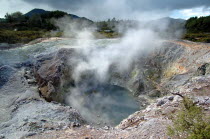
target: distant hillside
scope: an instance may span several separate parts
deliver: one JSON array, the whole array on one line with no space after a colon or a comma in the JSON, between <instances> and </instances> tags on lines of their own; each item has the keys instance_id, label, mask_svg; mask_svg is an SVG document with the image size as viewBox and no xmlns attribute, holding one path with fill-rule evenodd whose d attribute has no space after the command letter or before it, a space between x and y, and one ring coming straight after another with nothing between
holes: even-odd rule
<instances>
[{"instance_id":1,"label":"distant hillside","mask_svg":"<svg viewBox=\"0 0 210 139\"><path fill-rule=\"evenodd\" d=\"M45 14L50 12L42 9L34 9L25 14L24 15L28 17L32 17L33 15L40 14Z\"/></svg>"},{"instance_id":2,"label":"distant hillside","mask_svg":"<svg viewBox=\"0 0 210 139\"><path fill-rule=\"evenodd\" d=\"M161 18L156 20L150 21L149 26L151 26L155 31L159 32L162 37L170 39L178 38L182 37L182 33L183 34L185 30L185 26L186 20L182 19L176 19L168 17L163 17L165 18Z\"/></svg>"},{"instance_id":3,"label":"distant hillside","mask_svg":"<svg viewBox=\"0 0 210 139\"><path fill-rule=\"evenodd\" d=\"M32 10L25 14L24 15L28 17L33 17L31 16L38 15L49 14L53 12L57 12L55 11L47 11L43 9L38 9L36 8ZM85 20L91 21L91 20L84 17L80 17L76 15L72 14L70 14L63 12L64 13L68 16L69 16L74 19L80 19L78 18ZM62 12L61 10L60 12Z\"/></svg>"},{"instance_id":4,"label":"distant hillside","mask_svg":"<svg viewBox=\"0 0 210 139\"><path fill-rule=\"evenodd\" d=\"M68 14L70 17L75 18L82 18L78 16L73 14Z\"/></svg>"},{"instance_id":5,"label":"distant hillside","mask_svg":"<svg viewBox=\"0 0 210 139\"><path fill-rule=\"evenodd\" d=\"M168 17L163 17L165 18L161 18L156 20L154 20L150 23L156 25L165 26L163 25L170 27L168 28L173 28L177 29L180 28L184 28L186 21L187 20L181 19L176 19Z\"/></svg>"},{"instance_id":6,"label":"distant hillside","mask_svg":"<svg viewBox=\"0 0 210 139\"><path fill-rule=\"evenodd\" d=\"M161 21L167 21L171 23L185 23L187 21L183 19L176 19L169 17L163 17L165 18L161 18L157 20L158 22L158 20Z\"/></svg>"}]
</instances>

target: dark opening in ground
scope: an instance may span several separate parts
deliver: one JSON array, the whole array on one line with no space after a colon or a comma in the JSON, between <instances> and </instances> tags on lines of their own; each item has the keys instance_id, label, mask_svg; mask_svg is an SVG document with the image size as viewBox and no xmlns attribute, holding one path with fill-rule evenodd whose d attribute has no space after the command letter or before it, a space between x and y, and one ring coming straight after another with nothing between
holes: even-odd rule
<instances>
[{"instance_id":1,"label":"dark opening in ground","mask_svg":"<svg viewBox=\"0 0 210 139\"><path fill-rule=\"evenodd\" d=\"M115 126L121 122L122 120L126 118L131 114L135 112L140 109L140 107L139 103L136 98L132 96L132 93L125 89L121 87L113 85L97 85L97 87L89 88L88 90L79 88L81 89L71 89L71 93L66 99L67 104L71 106L79 111L83 117L88 123L89 124L102 127L107 125L110 126Z\"/></svg>"}]
</instances>

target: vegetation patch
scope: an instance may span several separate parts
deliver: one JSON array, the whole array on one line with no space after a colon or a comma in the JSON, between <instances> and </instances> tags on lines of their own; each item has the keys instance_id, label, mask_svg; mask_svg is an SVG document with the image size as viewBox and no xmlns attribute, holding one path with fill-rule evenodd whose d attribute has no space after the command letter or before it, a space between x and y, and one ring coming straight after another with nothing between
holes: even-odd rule
<instances>
[{"instance_id":1,"label":"vegetation patch","mask_svg":"<svg viewBox=\"0 0 210 139\"><path fill-rule=\"evenodd\" d=\"M174 122L173 126L169 126L168 129L168 135L178 138L197 139L209 139L210 137L210 117L207 117L203 111L203 109L195 104L191 99L184 97L183 96L182 106L181 110L172 118L173 124Z\"/></svg>"},{"instance_id":2,"label":"vegetation patch","mask_svg":"<svg viewBox=\"0 0 210 139\"><path fill-rule=\"evenodd\" d=\"M192 17L187 20L185 26L187 32L183 37L183 38L191 41L200 42L210 43L210 16L205 16L207 17Z\"/></svg>"},{"instance_id":3,"label":"vegetation patch","mask_svg":"<svg viewBox=\"0 0 210 139\"><path fill-rule=\"evenodd\" d=\"M45 33L44 31L18 31L4 30L0 30L0 43L5 43L5 42L13 44L16 43L26 43L31 41L35 39L44 37Z\"/></svg>"},{"instance_id":4,"label":"vegetation patch","mask_svg":"<svg viewBox=\"0 0 210 139\"><path fill-rule=\"evenodd\" d=\"M201 42L210 43L210 33L186 33L183 38L184 39L185 39L196 42Z\"/></svg>"}]
</instances>

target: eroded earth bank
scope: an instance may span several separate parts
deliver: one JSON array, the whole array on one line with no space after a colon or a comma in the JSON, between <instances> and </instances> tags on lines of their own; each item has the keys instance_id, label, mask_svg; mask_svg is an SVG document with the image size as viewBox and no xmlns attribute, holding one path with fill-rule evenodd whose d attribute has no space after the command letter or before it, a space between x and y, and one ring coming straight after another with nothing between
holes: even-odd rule
<instances>
[{"instance_id":1,"label":"eroded earth bank","mask_svg":"<svg viewBox=\"0 0 210 139\"><path fill-rule=\"evenodd\" d=\"M170 117L180 109L180 102L182 99L176 93L192 98L197 104L204 108L206 113L210 114L210 95L209 91L210 87L210 44L196 43L181 40L160 42L160 46L149 52L144 52L134 59L127 70L119 71L115 62L108 69L109 73L104 82L99 81L94 71L88 70L80 74L80 78L75 78L75 69L80 61L89 59L86 55L79 53L77 47L68 47L72 41L62 40L55 40L57 41L45 42L26 46L9 50L1 50L1 56L6 60L1 62L0 73L0 100L0 106L1 110L0 115L0 130L1 138L76 138L149 138L168 138L166 132L166 128L172 124ZM95 43L107 44L106 40L99 40ZM112 95L115 92L119 92L119 94Z\"/></svg>"}]
</instances>

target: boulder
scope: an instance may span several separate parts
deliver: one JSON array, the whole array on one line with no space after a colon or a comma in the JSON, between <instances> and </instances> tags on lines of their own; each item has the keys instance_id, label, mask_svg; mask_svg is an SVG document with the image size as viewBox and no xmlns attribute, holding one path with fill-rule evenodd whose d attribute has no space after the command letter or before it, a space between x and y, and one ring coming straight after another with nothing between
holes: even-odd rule
<instances>
[{"instance_id":1,"label":"boulder","mask_svg":"<svg viewBox=\"0 0 210 139\"><path fill-rule=\"evenodd\" d=\"M204 64L198 68L197 73L197 75L206 75L210 74L210 63L206 63Z\"/></svg>"},{"instance_id":2,"label":"boulder","mask_svg":"<svg viewBox=\"0 0 210 139\"><path fill-rule=\"evenodd\" d=\"M65 94L64 95L65 92L63 91L66 85L72 82L73 82L71 75L72 65L68 60L76 54L73 49L62 49L55 53L54 53L50 55L47 57L45 56L41 57L40 56L35 65L34 71L35 77L39 87L40 94L48 101L52 101L63 102Z\"/></svg>"}]
</instances>

